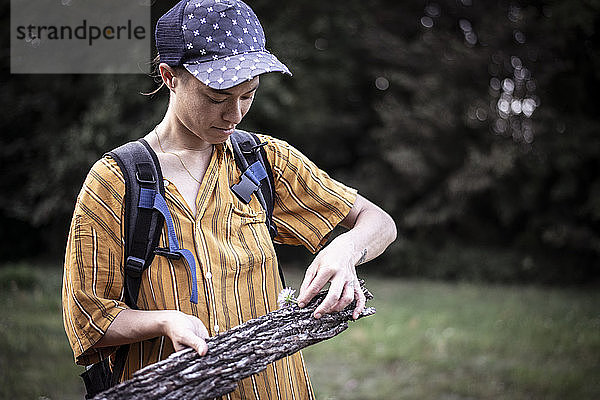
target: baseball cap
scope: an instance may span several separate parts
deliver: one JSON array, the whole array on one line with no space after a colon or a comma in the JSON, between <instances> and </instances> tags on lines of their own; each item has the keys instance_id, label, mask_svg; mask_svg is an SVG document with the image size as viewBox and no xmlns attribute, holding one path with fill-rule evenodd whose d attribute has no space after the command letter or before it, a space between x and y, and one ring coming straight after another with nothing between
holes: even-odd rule
<instances>
[{"instance_id":1,"label":"baseball cap","mask_svg":"<svg viewBox=\"0 0 600 400\"><path fill-rule=\"evenodd\" d=\"M156 24L155 37L160 61L172 66L182 66L203 83L214 89L228 89L266 72L279 72L292 75L288 68L266 49L266 41L263 29L256 15L248 5L240 0L182 0L160 18Z\"/></svg>"}]
</instances>

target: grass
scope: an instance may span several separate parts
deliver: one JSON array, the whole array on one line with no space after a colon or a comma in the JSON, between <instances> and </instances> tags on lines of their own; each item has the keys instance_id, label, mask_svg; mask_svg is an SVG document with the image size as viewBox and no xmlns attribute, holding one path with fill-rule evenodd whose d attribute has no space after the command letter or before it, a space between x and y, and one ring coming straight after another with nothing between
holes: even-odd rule
<instances>
[{"instance_id":1,"label":"grass","mask_svg":"<svg viewBox=\"0 0 600 400\"><path fill-rule=\"evenodd\" d=\"M35 268L25 265L0 266L0 399L81 399L84 395L83 385L78 375L82 372L82 368L74 364L73 358L62 323L61 297L62 270L55 268Z\"/></svg>"},{"instance_id":2,"label":"grass","mask_svg":"<svg viewBox=\"0 0 600 400\"><path fill-rule=\"evenodd\" d=\"M367 285L376 298L372 302L378 311L375 316L353 323L347 331L333 339L308 348L304 351L318 399L600 399L600 292L593 290L441 283L392 279L371 276L367 278Z\"/></svg>"},{"instance_id":3,"label":"grass","mask_svg":"<svg viewBox=\"0 0 600 400\"><path fill-rule=\"evenodd\" d=\"M439 283L423 281L410 281L369 276L366 283L375 296L376 315L352 324L348 330L335 338L309 348L304 352L318 399L600 399L600 310L600 294L595 288L577 289ZM63 331L60 307L61 271L55 268L35 268L24 265L0 267L0 398L21 399L72 399L84 397L79 375L81 368L73 364L72 354ZM299 288L299 275L288 274L289 284Z\"/></svg>"}]
</instances>

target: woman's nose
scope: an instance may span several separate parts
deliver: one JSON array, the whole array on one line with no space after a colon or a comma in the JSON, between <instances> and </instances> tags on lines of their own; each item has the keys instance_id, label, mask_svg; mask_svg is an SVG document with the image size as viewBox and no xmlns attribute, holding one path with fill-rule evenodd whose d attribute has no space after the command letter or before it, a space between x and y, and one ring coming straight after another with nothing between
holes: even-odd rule
<instances>
[{"instance_id":1,"label":"woman's nose","mask_svg":"<svg viewBox=\"0 0 600 400\"><path fill-rule=\"evenodd\" d=\"M244 115L242 108L241 100L237 99L231 99L233 101L227 102L227 107L223 115L223 119L231 123L236 124L240 123Z\"/></svg>"}]
</instances>

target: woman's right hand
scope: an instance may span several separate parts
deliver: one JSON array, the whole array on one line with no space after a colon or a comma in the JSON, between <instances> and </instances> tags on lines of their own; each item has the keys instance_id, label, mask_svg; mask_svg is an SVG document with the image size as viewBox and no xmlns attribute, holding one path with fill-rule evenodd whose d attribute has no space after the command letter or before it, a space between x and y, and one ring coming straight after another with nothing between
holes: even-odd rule
<instances>
[{"instance_id":1,"label":"woman's right hand","mask_svg":"<svg viewBox=\"0 0 600 400\"><path fill-rule=\"evenodd\" d=\"M169 337L173 344L175 351L180 351L189 346L197 351L199 355L205 355L207 351L207 345L205 341L209 336L206 328L201 320L194 316L175 310L157 310L149 311L125 309L118 314L103 336L93 347L98 348L110 346L117 346L163 336Z\"/></svg>"},{"instance_id":2,"label":"woman's right hand","mask_svg":"<svg viewBox=\"0 0 600 400\"><path fill-rule=\"evenodd\" d=\"M179 351L189 347L195 349L201 356L206 354L208 348L205 340L209 337L208 332L202 321L196 317L179 311L170 310L164 311L165 315L163 323L163 334L171 339L174 347L175 351Z\"/></svg>"}]
</instances>

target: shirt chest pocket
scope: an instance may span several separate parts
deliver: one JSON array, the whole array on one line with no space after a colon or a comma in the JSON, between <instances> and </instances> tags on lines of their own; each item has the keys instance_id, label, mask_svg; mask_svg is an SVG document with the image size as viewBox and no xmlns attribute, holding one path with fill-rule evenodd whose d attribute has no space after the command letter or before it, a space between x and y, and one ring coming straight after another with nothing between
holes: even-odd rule
<instances>
[{"instance_id":1,"label":"shirt chest pocket","mask_svg":"<svg viewBox=\"0 0 600 400\"><path fill-rule=\"evenodd\" d=\"M256 267L262 267L268 260L272 260L275 256L275 252L273 246L266 223L266 213L262 208L257 210L247 205L241 204L230 204L226 217L226 230L227 246L231 250L228 259L228 264L230 268L235 270L242 269L250 269Z\"/></svg>"}]
</instances>

